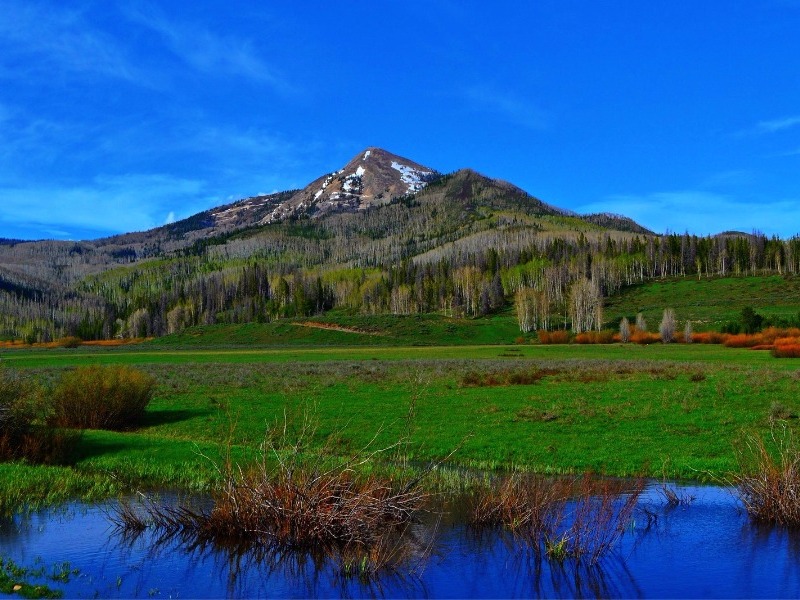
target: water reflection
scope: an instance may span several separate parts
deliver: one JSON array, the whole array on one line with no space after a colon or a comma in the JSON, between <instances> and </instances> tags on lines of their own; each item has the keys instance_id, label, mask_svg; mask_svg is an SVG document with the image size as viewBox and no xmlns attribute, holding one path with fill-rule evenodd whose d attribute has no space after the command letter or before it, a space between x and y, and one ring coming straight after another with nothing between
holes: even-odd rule
<instances>
[{"instance_id":1,"label":"water reflection","mask_svg":"<svg viewBox=\"0 0 800 600\"><path fill-rule=\"evenodd\" d=\"M263 549L228 547L177 537L165 539L148 530L138 536L114 536L107 517L108 507L71 507L66 511L46 512L0 520L0 554L24 566L69 561L81 574L64 585L54 585L68 597L322 597L699 597L800 597L800 535L795 531L752 524L728 491L717 488L690 488L698 499L688 506L668 507L655 492L642 497L636 519L616 549L595 565L575 560L553 561L512 534L499 530L476 531L459 519L450 518L436 528L435 518L417 525L409 533L421 541L411 557L417 559L435 536L436 542L426 561L401 562L376 577L360 578L357 571L348 571L337 557L291 552L267 552Z\"/></svg>"}]
</instances>

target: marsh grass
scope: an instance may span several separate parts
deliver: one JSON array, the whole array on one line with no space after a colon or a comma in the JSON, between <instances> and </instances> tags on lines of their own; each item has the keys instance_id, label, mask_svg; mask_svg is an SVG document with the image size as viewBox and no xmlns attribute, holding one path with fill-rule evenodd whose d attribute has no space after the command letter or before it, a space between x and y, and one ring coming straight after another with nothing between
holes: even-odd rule
<instances>
[{"instance_id":1,"label":"marsh grass","mask_svg":"<svg viewBox=\"0 0 800 600\"><path fill-rule=\"evenodd\" d=\"M666 505L670 507L676 507L681 506L685 507L690 505L696 500L696 496L685 491L680 490L665 483L663 483L656 488L657 493L662 497Z\"/></svg>"},{"instance_id":2,"label":"marsh grass","mask_svg":"<svg viewBox=\"0 0 800 600\"><path fill-rule=\"evenodd\" d=\"M644 487L643 481L639 480L633 483L595 477L588 474L578 478L547 478L531 475L513 475L476 495L471 521L475 527L504 527L531 546L533 550L559 562L569 559L595 564L613 548L630 524L640 495Z\"/></svg>"},{"instance_id":3,"label":"marsh grass","mask_svg":"<svg viewBox=\"0 0 800 600\"><path fill-rule=\"evenodd\" d=\"M54 566L49 575L44 567L30 568L21 566L7 558L0 557L0 593L10 595L18 595L24 598L33 599L47 598L51 599L60 598L64 595L60 590L54 589L43 583L32 583L32 581L39 580L46 578L54 582L68 583L72 575L78 575L77 571L71 568L69 563L62 563Z\"/></svg>"},{"instance_id":4,"label":"marsh grass","mask_svg":"<svg viewBox=\"0 0 800 600\"><path fill-rule=\"evenodd\" d=\"M792 527L800 527L800 449L790 429L783 424L772 427L766 442L762 436L752 435L747 437L737 451L740 467L739 473L732 476L730 483L735 486L737 493L747 512L754 520Z\"/></svg>"},{"instance_id":5,"label":"marsh grass","mask_svg":"<svg viewBox=\"0 0 800 600\"><path fill-rule=\"evenodd\" d=\"M374 445L380 432L366 445L344 458L323 449L312 448L317 426L314 419L305 413L298 424L290 424L288 416L268 432L257 460L239 465L228 456L218 467L221 483L213 493L213 503L210 509L196 509L186 505L171 506L145 500L141 511L123 502L111 519L122 535L139 535L148 528L154 528L162 539L177 539L197 545L249 550L257 549L266 555L297 553L326 557L339 562L343 575L365 577L393 567L413 555L420 556L420 543L407 534L429 497L420 484L429 469L411 473L405 469L393 474L369 468L371 464L396 453L405 443L405 439L378 449ZM337 438L340 432L335 432L330 438Z\"/></svg>"}]
</instances>

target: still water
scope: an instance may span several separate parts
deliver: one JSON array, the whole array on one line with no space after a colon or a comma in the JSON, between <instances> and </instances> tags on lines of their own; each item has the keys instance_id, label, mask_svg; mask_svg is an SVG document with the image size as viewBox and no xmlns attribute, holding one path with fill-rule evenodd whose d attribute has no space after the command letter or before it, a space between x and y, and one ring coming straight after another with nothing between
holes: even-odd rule
<instances>
[{"instance_id":1,"label":"still water","mask_svg":"<svg viewBox=\"0 0 800 600\"><path fill-rule=\"evenodd\" d=\"M0 555L29 568L67 563L78 571L66 583L41 579L70 598L370 597L478 598L483 597L750 597L800 597L800 532L752 524L730 491L719 487L675 487L679 493L696 497L688 506L669 507L653 486L643 494L636 520L613 552L594 566L568 561L560 563L540 559L523 543L499 532L478 534L454 516L445 516L439 525L430 557L369 582L345 576L332 564L292 555L261 557L245 554L236 556L206 548L188 547L175 539L162 544L147 533L131 542L114 535L107 515L111 506L73 506L0 521Z\"/></svg>"}]
</instances>

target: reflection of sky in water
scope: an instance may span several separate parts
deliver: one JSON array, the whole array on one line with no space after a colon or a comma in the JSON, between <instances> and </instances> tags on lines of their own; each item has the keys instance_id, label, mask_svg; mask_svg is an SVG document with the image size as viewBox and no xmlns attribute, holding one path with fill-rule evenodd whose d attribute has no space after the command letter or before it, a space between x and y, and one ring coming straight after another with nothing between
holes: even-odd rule
<instances>
[{"instance_id":1,"label":"reflection of sky in water","mask_svg":"<svg viewBox=\"0 0 800 600\"><path fill-rule=\"evenodd\" d=\"M626 535L616 551L596 568L567 561L562 566L540 559L505 535L471 532L459 523L440 523L437 547L421 571L411 574L400 572L368 585L342 578L331 565L291 556L273 556L262 562L251 556L234 557L202 548L186 553L175 540L156 546L148 534L128 545L113 536L104 508L77 508L0 521L0 556L7 556L23 566L68 562L81 573L68 584L51 584L69 597L275 597L338 596L437 597L800 597L800 533L752 525L740 511L731 493L715 487L686 488L698 498L688 507L667 508L656 494L648 493L641 500L658 515L649 528L642 512L631 534Z\"/></svg>"}]
</instances>

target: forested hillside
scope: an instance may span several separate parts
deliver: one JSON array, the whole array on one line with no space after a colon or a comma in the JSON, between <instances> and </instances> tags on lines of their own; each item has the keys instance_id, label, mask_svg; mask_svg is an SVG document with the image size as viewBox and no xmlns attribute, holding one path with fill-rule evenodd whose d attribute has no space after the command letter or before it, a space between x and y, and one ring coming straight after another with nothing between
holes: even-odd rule
<instances>
[{"instance_id":1,"label":"forested hillside","mask_svg":"<svg viewBox=\"0 0 800 600\"><path fill-rule=\"evenodd\" d=\"M769 239L762 235L728 234L719 236L655 235L625 217L604 214L579 217L548 205L512 185L464 170L445 176L429 177L418 191L356 209L349 205L338 211L302 206L280 222L260 224L291 198L309 198L294 192L251 198L156 230L88 242L4 242L0 247L0 337L40 342L71 335L87 339L158 336L198 324L259 322L317 314L335 308L368 314L439 313L454 317L475 317L514 303L522 329L570 327L577 331L603 326L603 301L625 286L667 276L700 277L800 273L800 239ZM341 188L355 189L349 176L341 175Z\"/></svg>"}]
</instances>

